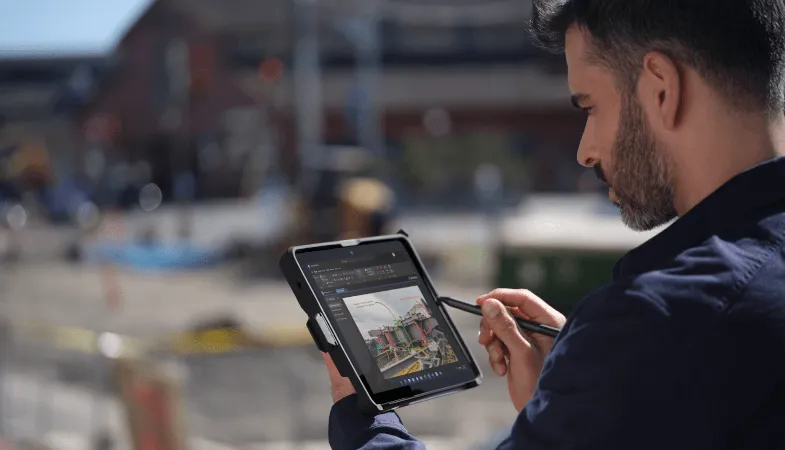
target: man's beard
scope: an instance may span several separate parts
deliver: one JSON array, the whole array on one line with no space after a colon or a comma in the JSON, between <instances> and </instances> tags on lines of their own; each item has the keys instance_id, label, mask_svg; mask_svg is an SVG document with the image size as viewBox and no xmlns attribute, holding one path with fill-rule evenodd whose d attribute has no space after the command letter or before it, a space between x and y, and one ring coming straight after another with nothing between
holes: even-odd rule
<instances>
[{"instance_id":1,"label":"man's beard","mask_svg":"<svg viewBox=\"0 0 785 450\"><path fill-rule=\"evenodd\" d=\"M616 204L620 209L622 221L630 228L637 231L647 231L666 223L678 215L674 203L673 174L666 155L648 128L642 109L635 99L627 97L623 102L619 128L612 151L613 159L612 173L603 175L610 176L608 182L616 195Z\"/></svg>"}]
</instances>

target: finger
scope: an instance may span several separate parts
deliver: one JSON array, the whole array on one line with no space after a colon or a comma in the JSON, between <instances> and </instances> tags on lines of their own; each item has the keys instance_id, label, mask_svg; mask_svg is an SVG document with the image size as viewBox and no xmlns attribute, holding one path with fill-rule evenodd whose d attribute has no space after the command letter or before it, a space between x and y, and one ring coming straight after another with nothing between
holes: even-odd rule
<instances>
[{"instance_id":1,"label":"finger","mask_svg":"<svg viewBox=\"0 0 785 450\"><path fill-rule=\"evenodd\" d=\"M505 305L508 311L514 316L525 319L532 320L529 316L523 314L517 306L513 306ZM485 301L486 301L491 297L482 297L477 300L478 307L479 305L481 308Z\"/></svg>"},{"instance_id":2,"label":"finger","mask_svg":"<svg viewBox=\"0 0 785 450\"><path fill-rule=\"evenodd\" d=\"M490 344L486 345L485 348L488 353L489 360L489 364L494 372L499 376L503 376L507 373L508 365L509 352L505 345L497 338L493 338Z\"/></svg>"},{"instance_id":3,"label":"finger","mask_svg":"<svg viewBox=\"0 0 785 450\"><path fill-rule=\"evenodd\" d=\"M480 323L480 329L478 333L478 341L480 345L487 346L492 341L494 337L493 332L485 323L483 318ZM509 312L518 317L525 318L516 308L508 308Z\"/></svg>"},{"instance_id":4,"label":"finger","mask_svg":"<svg viewBox=\"0 0 785 450\"><path fill-rule=\"evenodd\" d=\"M325 353L321 353L328 371L332 391L333 401L336 402L356 392L350 380L342 376L338 370L329 354Z\"/></svg>"},{"instance_id":5,"label":"finger","mask_svg":"<svg viewBox=\"0 0 785 450\"><path fill-rule=\"evenodd\" d=\"M489 364L494 372L499 376L504 376L507 372L507 360L504 353L498 340L495 340L495 342L486 347L489 357Z\"/></svg>"},{"instance_id":6,"label":"finger","mask_svg":"<svg viewBox=\"0 0 785 450\"><path fill-rule=\"evenodd\" d=\"M501 377L505 376L507 372L507 366L506 362L497 362L490 360L489 359L489 364L491 368L495 374Z\"/></svg>"},{"instance_id":7,"label":"finger","mask_svg":"<svg viewBox=\"0 0 785 450\"><path fill-rule=\"evenodd\" d=\"M486 346L491 343L493 338L493 334L490 328L485 324L485 320L483 318L480 325L480 331L478 336L478 340L481 345Z\"/></svg>"},{"instance_id":8,"label":"finger","mask_svg":"<svg viewBox=\"0 0 785 450\"><path fill-rule=\"evenodd\" d=\"M495 299L507 306L517 307L521 313L531 319L545 324L559 327L563 325L563 315L549 305L543 300L528 290L522 289L508 289L500 288L480 297L477 301L478 305L483 304L489 299Z\"/></svg>"},{"instance_id":9,"label":"finger","mask_svg":"<svg viewBox=\"0 0 785 450\"><path fill-rule=\"evenodd\" d=\"M328 353L321 353L328 371L329 376L331 380L339 380L343 378L334 363L331 357Z\"/></svg>"},{"instance_id":10,"label":"finger","mask_svg":"<svg viewBox=\"0 0 785 450\"><path fill-rule=\"evenodd\" d=\"M517 324L513 318L504 307L502 303L495 299L488 299L482 306L483 318L487 326L491 329L495 337L499 339L507 348L512 356L530 349L530 345L519 331Z\"/></svg>"},{"instance_id":11,"label":"finger","mask_svg":"<svg viewBox=\"0 0 785 450\"><path fill-rule=\"evenodd\" d=\"M501 363L506 361L505 349L502 344L498 339L494 339L490 344L486 346L486 349L492 362Z\"/></svg>"}]
</instances>

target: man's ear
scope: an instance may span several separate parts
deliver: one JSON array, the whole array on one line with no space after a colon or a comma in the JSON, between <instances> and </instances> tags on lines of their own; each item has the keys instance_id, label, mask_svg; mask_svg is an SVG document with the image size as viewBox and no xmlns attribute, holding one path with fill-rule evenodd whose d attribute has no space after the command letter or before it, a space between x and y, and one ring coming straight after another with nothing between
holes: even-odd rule
<instances>
[{"instance_id":1,"label":"man's ear","mask_svg":"<svg viewBox=\"0 0 785 450\"><path fill-rule=\"evenodd\" d=\"M643 69L639 81L639 92L641 99L646 105L654 120L658 122L667 130L673 129L677 125L682 102L682 73L674 60L662 52L652 51L645 55L643 61Z\"/></svg>"}]
</instances>

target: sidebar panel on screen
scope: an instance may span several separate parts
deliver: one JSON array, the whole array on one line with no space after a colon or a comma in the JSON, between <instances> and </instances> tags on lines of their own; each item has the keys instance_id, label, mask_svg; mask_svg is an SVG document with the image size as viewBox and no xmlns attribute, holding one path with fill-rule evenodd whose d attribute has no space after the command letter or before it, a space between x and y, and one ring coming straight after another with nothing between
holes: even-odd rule
<instances>
[{"instance_id":1,"label":"sidebar panel on screen","mask_svg":"<svg viewBox=\"0 0 785 450\"><path fill-rule=\"evenodd\" d=\"M455 370L466 369L466 359L449 330L442 314L404 248L400 245L399 251L379 251L372 253L324 260L308 264L309 275L322 296L342 341L346 345L355 366L361 370L372 390L377 393L407 385L441 381L455 377Z\"/></svg>"}]
</instances>

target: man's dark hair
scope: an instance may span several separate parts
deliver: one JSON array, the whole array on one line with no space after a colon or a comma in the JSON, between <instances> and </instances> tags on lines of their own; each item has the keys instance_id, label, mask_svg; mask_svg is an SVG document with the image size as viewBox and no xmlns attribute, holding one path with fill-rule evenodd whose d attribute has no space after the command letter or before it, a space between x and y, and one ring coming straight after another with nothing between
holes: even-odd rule
<instances>
[{"instance_id":1,"label":"man's dark hair","mask_svg":"<svg viewBox=\"0 0 785 450\"><path fill-rule=\"evenodd\" d=\"M782 114L784 101L785 67L785 0L533 0L532 32L542 46L558 52L563 51L566 31L574 24L591 36L590 58L614 71L620 88L628 90L634 87L642 67L643 56L650 51L660 51L678 62L692 67L735 108L750 111L766 108L767 112Z\"/></svg>"}]
</instances>

